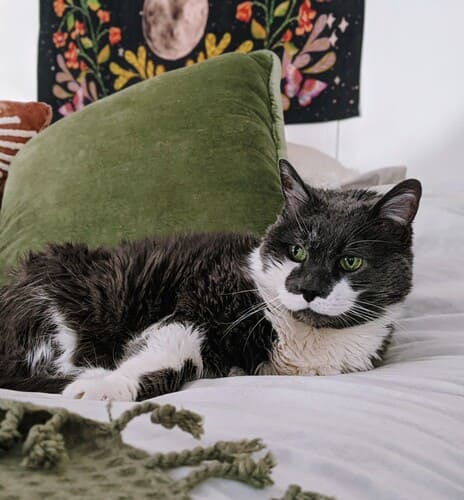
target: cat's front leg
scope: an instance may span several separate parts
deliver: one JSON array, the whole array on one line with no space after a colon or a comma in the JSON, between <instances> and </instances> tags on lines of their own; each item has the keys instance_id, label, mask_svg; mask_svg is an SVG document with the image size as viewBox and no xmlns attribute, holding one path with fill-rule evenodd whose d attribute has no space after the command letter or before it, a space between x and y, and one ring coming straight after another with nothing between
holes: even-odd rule
<instances>
[{"instance_id":1,"label":"cat's front leg","mask_svg":"<svg viewBox=\"0 0 464 500\"><path fill-rule=\"evenodd\" d=\"M125 360L114 370L106 370L98 368L84 370L74 381L65 388L63 395L67 397L100 400L114 400L129 401L146 399L177 390L185 383L200 377L203 369L201 350L203 335L199 328L175 322L165 325L155 324L151 326L127 346Z\"/></svg>"}]
</instances>

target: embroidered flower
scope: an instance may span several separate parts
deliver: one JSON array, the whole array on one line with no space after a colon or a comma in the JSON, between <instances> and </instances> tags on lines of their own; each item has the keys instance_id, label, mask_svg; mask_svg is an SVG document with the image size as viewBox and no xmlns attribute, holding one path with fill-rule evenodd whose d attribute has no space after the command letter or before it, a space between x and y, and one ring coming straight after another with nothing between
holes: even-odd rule
<instances>
[{"instance_id":1,"label":"embroidered flower","mask_svg":"<svg viewBox=\"0 0 464 500\"><path fill-rule=\"evenodd\" d=\"M58 31L53 34L53 42L56 48L59 48L65 46L68 35L67 33L59 31Z\"/></svg>"},{"instance_id":2,"label":"embroidered flower","mask_svg":"<svg viewBox=\"0 0 464 500\"><path fill-rule=\"evenodd\" d=\"M292 38L293 34L291 30L289 29L287 29L283 35L281 39L281 41L285 43L290 41Z\"/></svg>"},{"instance_id":3,"label":"embroidered flower","mask_svg":"<svg viewBox=\"0 0 464 500\"><path fill-rule=\"evenodd\" d=\"M85 72L88 68L88 66L85 61L82 61L82 59L79 63L79 68L81 72Z\"/></svg>"},{"instance_id":4,"label":"embroidered flower","mask_svg":"<svg viewBox=\"0 0 464 500\"><path fill-rule=\"evenodd\" d=\"M84 91L82 87L79 88L72 99L72 101L66 103L58 109L59 113L63 116L67 116L70 114L83 108L85 104L84 97Z\"/></svg>"},{"instance_id":5,"label":"embroidered flower","mask_svg":"<svg viewBox=\"0 0 464 500\"><path fill-rule=\"evenodd\" d=\"M85 24L76 20L75 23L73 32L71 34L71 38L75 40L77 37L78 36L83 36L85 33Z\"/></svg>"},{"instance_id":6,"label":"embroidered flower","mask_svg":"<svg viewBox=\"0 0 464 500\"><path fill-rule=\"evenodd\" d=\"M117 27L111 27L109 30L109 41L111 45L115 45L120 42L122 38L121 33L121 29Z\"/></svg>"},{"instance_id":7,"label":"embroidered flower","mask_svg":"<svg viewBox=\"0 0 464 500\"><path fill-rule=\"evenodd\" d=\"M312 21L316 17L317 13L311 6L310 0L304 0L299 9L298 20L298 26L295 30L296 35L301 36L309 32L313 29L313 25Z\"/></svg>"},{"instance_id":8,"label":"embroidered flower","mask_svg":"<svg viewBox=\"0 0 464 500\"><path fill-rule=\"evenodd\" d=\"M237 5L236 14L236 19L243 22L247 23L250 21L252 14L252 2L250 1L246 1Z\"/></svg>"},{"instance_id":9,"label":"embroidered flower","mask_svg":"<svg viewBox=\"0 0 464 500\"><path fill-rule=\"evenodd\" d=\"M101 23L106 23L110 22L110 12L101 9L97 11L97 16L99 19Z\"/></svg>"},{"instance_id":10,"label":"embroidered flower","mask_svg":"<svg viewBox=\"0 0 464 500\"><path fill-rule=\"evenodd\" d=\"M79 67L78 56L78 50L76 45L74 42L70 42L68 46L68 50L64 52L64 56L66 60L66 66L69 68L74 69L78 69Z\"/></svg>"},{"instance_id":11,"label":"embroidered flower","mask_svg":"<svg viewBox=\"0 0 464 500\"><path fill-rule=\"evenodd\" d=\"M61 18L66 8L64 0L54 0L53 4L53 8L56 15L56 16Z\"/></svg>"}]
</instances>

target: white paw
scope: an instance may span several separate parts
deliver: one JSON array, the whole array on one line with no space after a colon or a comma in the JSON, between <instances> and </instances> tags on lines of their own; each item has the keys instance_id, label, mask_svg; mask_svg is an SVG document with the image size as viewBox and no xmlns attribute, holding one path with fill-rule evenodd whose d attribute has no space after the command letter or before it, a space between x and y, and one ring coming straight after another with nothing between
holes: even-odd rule
<instances>
[{"instance_id":1,"label":"white paw","mask_svg":"<svg viewBox=\"0 0 464 500\"><path fill-rule=\"evenodd\" d=\"M134 401L137 396L138 384L133 380L113 372L101 369L87 370L65 388L62 394L66 397L77 399L103 400L126 401Z\"/></svg>"}]
</instances>

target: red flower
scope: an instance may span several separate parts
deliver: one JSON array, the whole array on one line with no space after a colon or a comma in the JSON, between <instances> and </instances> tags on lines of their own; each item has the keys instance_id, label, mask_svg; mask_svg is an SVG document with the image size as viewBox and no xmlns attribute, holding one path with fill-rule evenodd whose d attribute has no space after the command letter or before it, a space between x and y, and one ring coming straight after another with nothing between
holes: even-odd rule
<instances>
[{"instance_id":1,"label":"red flower","mask_svg":"<svg viewBox=\"0 0 464 500\"><path fill-rule=\"evenodd\" d=\"M291 30L289 29L287 29L283 35L281 39L281 41L285 43L285 42L289 42L292 38L293 34Z\"/></svg>"},{"instance_id":2,"label":"red flower","mask_svg":"<svg viewBox=\"0 0 464 500\"><path fill-rule=\"evenodd\" d=\"M83 36L85 33L85 24L76 20L75 23L73 32L71 34L71 38L75 40L77 37L78 36Z\"/></svg>"},{"instance_id":3,"label":"red flower","mask_svg":"<svg viewBox=\"0 0 464 500\"><path fill-rule=\"evenodd\" d=\"M120 42L122 38L121 33L121 29L117 27L111 27L109 30L109 41L111 45L114 45Z\"/></svg>"},{"instance_id":4,"label":"red flower","mask_svg":"<svg viewBox=\"0 0 464 500\"><path fill-rule=\"evenodd\" d=\"M100 9L97 12L97 16L99 19L101 23L106 23L110 22L110 13L111 12Z\"/></svg>"},{"instance_id":5,"label":"red flower","mask_svg":"<svg viewBox=\"0 0 464 500\"><path fill-rule=\"evenodd\" d=\"M53 42L56 48L59 48L65 46L68 34L64 32L58 31L53 34Z\"/></svg>"},{"instance_id":6,"label":"red flower","mask_svg":"<svg viewBox=\"0 0 464 500\"><path fill-rule=\"evenodd\" d=\"M298 26L295 30L296 35L301 36L305 34L310 32L313 28L312 20L316 17L317 13L311 6L310 0L304 0L299 9L298 22Z\"/></svg>"},{"instance_id":7,"label":"red flower","mask_svg":"<svg viewBox=\"0 0 464 500\"><path fill-rule=\"evenodd\" d=\"M83 62L82 59L79 63L79 68L81 72L83 72L87 70L88 69L88 65L87 65L84 60Z\"/></svg>"},{"instance_id":8,"label":"red flower","mask_svg":"<svg viewBox=\"0 0 464 500\"><path fill-rule=\"evenodd\" d=\"M66 60L66 66L69 68L74 69L78 69L79 67L78 56L78 52L76 44L74 42L70 42L68 46L68 50L64 53L64 56Z\"/></svg>"},{"instance_id":9,"label":"red flower","mask_svg":"<svg viewBox=\"0 0 464 500\"><path fill-rule=\"evenodd\" d=\"M53 8L56 15L56 16L61 18L66 8L64 1L65 0L55 0L53 3Z\"/></svg>"},{"instance_id":10,"label":"red flower","mask_svg":"<svg viewBox=\"0 0 464 500\"><path fill-rule=\"evenodd\" d=\"M236 14L236 19L243 22L247 23L250 21L252 14L252 2L250 1L246 1L237 5Z\"/></svg>"}]
</instances>

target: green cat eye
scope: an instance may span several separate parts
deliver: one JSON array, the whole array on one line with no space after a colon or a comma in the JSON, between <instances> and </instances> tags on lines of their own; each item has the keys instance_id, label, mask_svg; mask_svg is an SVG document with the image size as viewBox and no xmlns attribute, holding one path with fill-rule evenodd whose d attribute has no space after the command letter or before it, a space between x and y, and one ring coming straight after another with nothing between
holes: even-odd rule
<instances>
[{"instance_id":1,"label":"green cat eye","mask_svg":"<svg viewBox=\"0 0 464 500\"><path fill-rule=\"evenodd\" d=\"M305 261L307 257L307 253L306 249L301 246L297 245L291 245L289 248L289 255L292 260L296 262L301 262Z\"/></svg>"},{"instance_id":2,"label":"green cat eye","mask_svg":"<svg viewBox=\"0 0 464 500\"><path fill-rule=\"evenodd\" d=\"M363 263L363 259L358 257L349 256L345 256L340 259L339 262L340 267L345 271L350 272L356 271L357 270L361 267Z\"/></svg>"}]
</instances>

